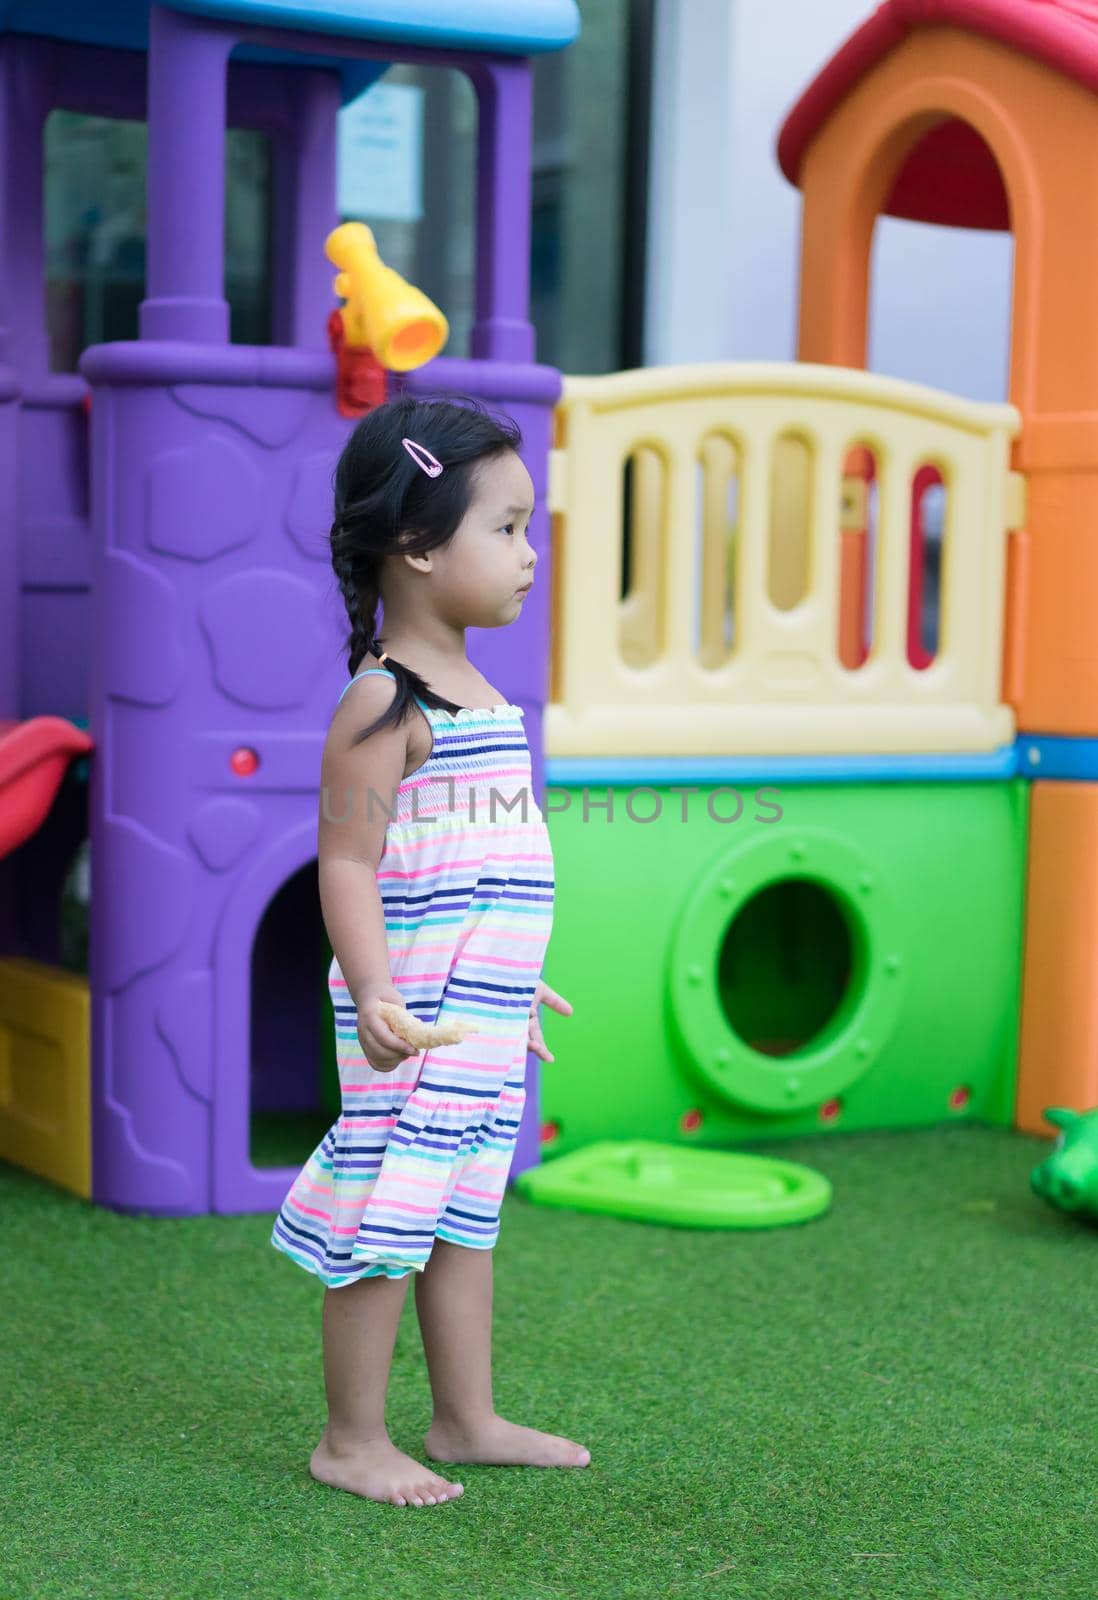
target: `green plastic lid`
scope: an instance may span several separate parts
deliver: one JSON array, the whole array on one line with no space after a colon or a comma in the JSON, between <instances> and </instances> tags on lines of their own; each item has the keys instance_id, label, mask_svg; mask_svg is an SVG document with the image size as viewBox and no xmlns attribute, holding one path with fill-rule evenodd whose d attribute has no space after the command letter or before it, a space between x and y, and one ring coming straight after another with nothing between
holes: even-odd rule
<instances>
[{"instance_id":1,"label":"green plastic lid","mask_svg":"<svg viewBox=\"0 0 1098 1600\"><path fill-rule=\"evenodd\" d=\"M824 1213L831 1203L831 1182L813 1169L785 1160L736 1152L687 1147L652 1141L599 1141L524 1171L513 1180L516 1191L535 1203L614 1215L630 1219L694 1228L764 1228L808 1221Z\"/></svg>"}]
</instances>

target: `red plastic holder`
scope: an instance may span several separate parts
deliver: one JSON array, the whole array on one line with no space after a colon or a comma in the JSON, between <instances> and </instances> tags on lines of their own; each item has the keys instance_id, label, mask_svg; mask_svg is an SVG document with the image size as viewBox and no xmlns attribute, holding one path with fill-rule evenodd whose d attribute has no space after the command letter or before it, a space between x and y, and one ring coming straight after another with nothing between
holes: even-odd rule
<instances>
[{"instance_id":1,"label":"red plastic holder","mask_svg":"<svg viewBox=\"0 0 1098 1600\"><path fill-rule=\"evenodd\" d=\"M330 345L337 361L335 404L341 415L350 418L359 418L387 399L387 372L370 349L346 345L342 316L339 309L333 309L327 323Z\"/></svg>"},{"instance_id":2,"label":"red plastic holder","mask_svg":"<svg viewBox=\"0 0 1098 1600\"><path fill-rule=\"evenodd\" d=\"M33 834L44 823L70 760L94 749L92 737L63 718L45 716L23 721L0 720L0 857L7 855Z\"/></svg>"}]
</instances>

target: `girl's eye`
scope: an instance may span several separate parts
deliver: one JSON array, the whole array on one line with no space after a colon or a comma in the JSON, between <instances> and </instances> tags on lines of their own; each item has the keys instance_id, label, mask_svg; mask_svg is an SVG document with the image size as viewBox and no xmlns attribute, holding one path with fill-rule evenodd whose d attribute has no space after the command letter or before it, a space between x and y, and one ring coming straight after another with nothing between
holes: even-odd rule
<instances>
[{"instance_id":1,"label":"girl's eye","mask_svg":"<svg viewBox=\"0 0 1098 1600\"><path fill-rule=\"evenodd\" d=\"M499 531L505 531L509 533L514 531L514 522L504 525Z\"/></svg>"}]
</instances>

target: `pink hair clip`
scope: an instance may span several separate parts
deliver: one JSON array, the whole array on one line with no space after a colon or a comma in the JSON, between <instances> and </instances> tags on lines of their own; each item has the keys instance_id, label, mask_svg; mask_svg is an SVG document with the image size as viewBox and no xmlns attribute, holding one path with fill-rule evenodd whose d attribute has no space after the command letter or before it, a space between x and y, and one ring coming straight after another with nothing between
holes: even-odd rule
<instances>
[{"instance_id":1,"label":"pink hair clip","mask_svg":"<svg viewBox=\"0 0 1098 1600\"><path fill-rule=\"evenodd\" d=\"M429 477L436 478L443 472L443 465L428 451L415 441L404 437L401 442L408 454Z\"/></svg>"}]
</instances>

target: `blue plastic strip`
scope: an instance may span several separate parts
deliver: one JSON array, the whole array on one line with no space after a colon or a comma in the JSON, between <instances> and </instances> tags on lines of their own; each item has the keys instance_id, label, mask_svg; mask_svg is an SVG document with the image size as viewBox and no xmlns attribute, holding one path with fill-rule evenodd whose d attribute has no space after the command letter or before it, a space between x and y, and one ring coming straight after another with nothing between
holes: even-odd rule
<instances>
[{"instance_id":1,"label":"blue plastic strip","mask_svg":"<svg viewBox=\"0 0 1098 1600\"><path fill-rule=\"evenodd\" d=\"M1018 738L1019 772L1024 776L1034 779L1040 778L1091 781L1098 780L1098 739L1050 735L1044 736L1022 735Z\"/></svg>"},{"instance_id":2,"label":"blue plastic strip","mask_svg":"<svg viewBox=\"0 0 1098 1600\"><path fill-rule=\"evenodd\" d=\"M521 4L502 5L499 0L171 0L172 9L249 26L267 26L436 49L487 51L524 55L564 48L579 35L579 15L576 0L522 0ZM110 0L110 4L89 4L87 0L0 0L0 31L21 32L91 44L143 50L147 48L150 0Z\"/></svg>"},{"instance_id":3,"label":"blue plastic strip","mask_svg":"<svg viewBox=\"0 0 1098 1600\"><path fill-rule=\"evenodd\" d=\"M450 50L469 49L524 54L563 48L576 38L580 29L577 0L523 0L521 5L502 5L499 0L172 0L173 8L256 26L272 26Z\"/></svg>"},{"instance_id":4,"label":"blue plastic strip","mask_svg":"<svg viewBox=\"0 0 1098 1600\"><path fill-rule=\"evenodd\" d=\"M626 757L612 758L550 757L545 760L545 781L558 784L701 783L817 784L821 783L929 781L993 781L1018 775L1016 745L1012 742L991 752L912 755L854 755L815 757L749 756L660 758Z\"/></svg>"}]
</instances>

